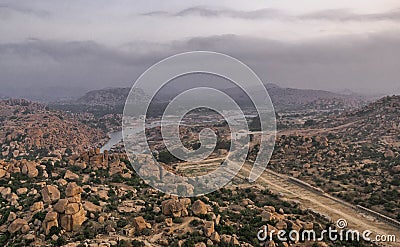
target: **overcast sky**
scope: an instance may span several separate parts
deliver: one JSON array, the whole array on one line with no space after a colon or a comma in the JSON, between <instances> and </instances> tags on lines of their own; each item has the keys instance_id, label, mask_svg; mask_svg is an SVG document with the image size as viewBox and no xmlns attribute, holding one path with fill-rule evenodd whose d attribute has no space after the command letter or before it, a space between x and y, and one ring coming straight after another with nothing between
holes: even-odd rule
<instances>
[{"instance_id":1,"label":"overcast sky","mask_svg":"<svg viewBox=\"0 0 400 247\"><path fill-rule=\"evenodd\" d=\"M185 51L204 50L222 52L240 59L254 69L263 81L289 87L335 90L349 89L360 92L400 92L400 0L262 0L258 1L228 0L213 1L139 0L132 1L84 0L68 1L46 0L24 1L14 0L0 1L0 84L2 88L0 94L24 96L37 93L59 95L52 92L58 89L65 94L100 88L116 86L131 86L137 77L149 66L167 56Z\"/></svg>"}]
</instances>

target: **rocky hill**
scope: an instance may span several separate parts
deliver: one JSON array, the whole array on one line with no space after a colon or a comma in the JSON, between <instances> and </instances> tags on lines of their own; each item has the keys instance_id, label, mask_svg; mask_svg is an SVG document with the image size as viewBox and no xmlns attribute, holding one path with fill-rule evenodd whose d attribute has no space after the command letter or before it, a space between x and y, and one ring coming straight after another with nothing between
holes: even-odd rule
<instances>
[{"instance_id":1,"label":"rocky hill","mask_svg":"<svg viewBox=\"0 0 400 247\"><path fill-rule=\"evenodd\" d=\"M371 141L377 143L382 142L400 147L400 96L387 96L369 104L359 109L348 111L342 114L330 117L322 120L311 126L311 128L333 128L334 132L344 138L344 140L349 138L353 141Z\"/></svg>"},{"instance_id":2,"label":"rocky hill","mask_svg":"<svg viewBox=\"0 0 400 247\"><path fill-rule=\"evenodd\" d=\"M325 110L348 109L352 109L363 106L371 100L369 97L355 94L340 94L327 91L306 89L284 88L278 86L274 84L267 84L266 87L276 110L281 111L310 110ZM75 112L89 112L98 116L102 116L108 114L121 114L123 110L130 88L110 88L100 90L90 91L75 101L58 102L49 104L50 108ZM158 93L154 99L155 105L155 109L163 108L168 102L184 90L184 88L178 89L172 86L166 86ZM236 101L241 107L250 107L252 104L249 97L243 91L238 88L227 88L221 89ZM133 97L135 101L149 100L142 90L136 89L133 93Z\"/></svg>"},{"instance_id":3,"label":"rocky hill","mask_svg":"<svg viewBox=\"0 0 400 247\"><path fill-rule=\"evenodd\" d=\"M88 92L77 100L61 101L49 103L49 107L52 109L72 112L75 113L89 113L93 114L97 117L102 117L109 114L122 114L126 100L130 91L130 88L108 88L106 89L96 90ZM132 99L136 102L141 102L148 99L143 90L135 89L132 93Z\"/></svg>"},{"instance_id":4,"label":"rocky hill","mask_svg":"<svg viewBox=\"0 0 400 247\"><path fill-rule=\"evenodd\" d=\"M400 221L400 202L399 198L400 164L400 96L390 96L378 100L360 109L346 112L338 115L334 115L318 120L304 128L291 131L282 131L279 135L271 162L272 167L278 171L283 171L308 182L334 195L344 199L354 204L360 204L396 219Z\"/></svg>"},{"instance_id":5,"label":"rocky hill","mask_svg":"<svg viewBox=\"0 0 400 247\"><path fill-rule=\"evenodd\" d=\"M46 106L24 100L14 99L0 101L0 142L1 148L0 157L4 158L33 157L47 155L61 155L65 153L79 152L97 145L104 142L107 137L102 131L81 122L78 117L62 112L48 110Z\"/></svg>"},{"instance_id":6,"label":"rocky hill","mask_svg":"<svg viewBox=\"0 0 400 247\"><path fill-rule=\"evenodd\" d=\"M350 109L360 107L364 105L369 101L368 97L356 94L342 94L321 90L286 88L281 87L275 84L270 83L265 85L276 110L281 111L308 110L325 110L346 109ZM237 88L231 88L226 90L226 92L243 105L249 105L250 103L249 98L246 97L243 92Z\"/></svg>"},{"instance_id":7,"label":"rocky hill","mask_svg":"<svg viewBox=\"0 0 400 247\"><path fill-rule=\"evenodd\" d=\"M76 104L91 105L95 106L96 105L115 106L124 105L129 93L130 88L109 88L87 92L84 96L80 97L75 103ZM143 90L136 89L131 93L136 101L142 101L146 99L145 92L144 94Z\"/></svg>"},{"instance_id":8,"label":"rocky hill","mask_svg":"<svg viewBox=\"0 0 400 247\"><path fill-rule=\"evenodd\" d=\"M126 160L126 155L117 153L100 153L98 149L93 149L80 155L66 156L62 159L48 158L32 161L22 160L0 161L0 246L156 246L195 246L199 247L210 246L240 246L247 247L264 245L268 246L310 246L309 242L288 241L283 243L275 239L265 243L257 241L257 232L264 226L276 231L283 229L289 231L293 229L300 231L313 229L319 234L331 224L327 218L303 208L296 202L283 200L262 186L252 185L230 186L198 198L178 198L163 194L145 185ZM313 246L353 246L353 242L343 242L336 244L332 242L315 242ZM370 246L367 242L358 246Z\"/></svg>"}]
</instances>

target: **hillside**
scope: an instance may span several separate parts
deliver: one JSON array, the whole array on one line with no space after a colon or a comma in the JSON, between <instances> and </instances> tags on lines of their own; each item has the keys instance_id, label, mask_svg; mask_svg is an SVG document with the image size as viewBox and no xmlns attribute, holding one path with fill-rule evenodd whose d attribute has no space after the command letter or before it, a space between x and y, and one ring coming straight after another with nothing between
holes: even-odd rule
<instances>
[{"instance_id":1,"label":"hillside","mask_svg":"<svg viewBox=\"0 0 400 247\"><path fill-rule=\"evenodd\" d=\"M88 105L97 106L95 105L112 106L117 106L124 105L129 94L131 89L129 88L108 88L106 89L96 90L87 92L84 96L80 97L77 101L71 103L77 104ZM134 100L136 102L140 102L148 99L143 90L139 89L133 89L131 96L131 100Z\"/></svg>"},{"instance_id":2,"label":"hillside","mask_svg":"<svg viewBox=\"0 0 400 247\"><path fill-rule=\"evenodd\" d=\"M84 124L75 116L61 112L53 111L48 110L44 105L23 100L15 99L0 101L0 140L1 150L0 157L5 158L12 158L41 155L61 155L67 152L78 152L97 145L105 141L106 135L101 131Z\"/></svg>"},{"instance_id":3,"label":"hillside","mask_svg":"<svg viewBox=\"0 0 400 247\"><path fill-rule=\"evenodd\" d=\"M164 194L144 184L127 160L127 155L116 153L100 153L98 149L93 149L80 155L67 156L62 159L49 158L33 161L22 160L0 161L0 246L153 246L157 247L168 246L262 246L287 246L295 243L294 241L281 242L275 239L261 242L255 237L261 226L268 225L268 229L295 229L299 231L314 229L318 233L332 225L328 218L303 207L296 201L283 199L275 193L260 185L238 184L239 180L234 180L234 184L198 198L179 198ZM337 244L329 239L323 241L315 242L314 246L354 246L355 241ZM296 242L297 246L303 247L310 246L309 242ZM373 246L363 241L360 246Z\"/></svg>"},{"instance_id":4,"label":"hillside","mask_svg":"<svg viewBox=\"0 0 400 247\"><path fill-rule=\"evenodd\" d=\"M325 110L346 109L350 109L360 107L368 102L368 97L355 94L342 94L321 90L286 88L281 87L275 84L270 83L265 85L276 110L281 111L308 110ZM250 101L239 88L230 88L225 91L242 105L249 105Z\"/></svg>"},{"instance_id":5,"label":"hillside","mask_svg":"<svg viewBox=\"0 0 400 247\"><path fill-rule=\"evenodd\" d=\"M369 104L359 109L352 110L336 116L332 116L317 123L310 128L335 128L335 132L345 140L351 138L352 141L360 141L383 142L387 144L391 144L396 146L400 146L400 96L387 96Z\"/></svg>"},{"instance_id":6,"label":"hillside","mask_svg":"<svg viewBox=\"0 0 400 247\"><path fill-rule=\"evenodd\" d=\"M266 87L276 110L281 111L310 110L326 110L349 109L357 108L367 104L370 100L368 97L355 94L340 94L327 91L306 89L284 88L278 86L274 84L267 84ZM102 116L108 114L122 113L126 99L129 93L130 88L107 88L88 92L76 101L70 101L58 102L49 104L50 108L74 112L89 112L98 116ZM158 93L154 99L156 105L156 109L164 107L165 103L168 102L183 91L171 86L166 86ZM236 101L241 107L248 107L252 105L248 96L240 88L227 88L222 90ZM134 100L139 102L149 99L141 89L134 90ZM259 92L250 92L254 94Z\"/></svg>"},{"instance_id":7,"label":"hillside","mask_svg":"<svg viewBox=\"0 0 400 247\"><path fill-rule=\"evenodd\" d=\"M378 100L360 109L349 111L339 115L332 115L321 120L317 120L306 128L281 131L278 138L271 163L272 167L278 171L287 173L306 181L324 190L353 204L359 204L382 213L400 221L399 183L400 179L400 96L390 96Z\"/></svg>"},{"instance_id":8,"label":"hillside","mask_svg":"<svg viewBox=\"0 0 400 247\"><path fill-rule=\"evenodd\" d=\"M130 88L105 88L107 89L96 90L87 92L82 96L76 100L62 101L53 102L48 104L51 109L71 112L76 113L90 113L97 117L102 117L109 114L122 114L125 103L128 95L130 91ZM132 97L136 102L140 102L144 101L147 97L143 91L144 90L136 89L132 92Z\"/></svg>"}]
</instances>

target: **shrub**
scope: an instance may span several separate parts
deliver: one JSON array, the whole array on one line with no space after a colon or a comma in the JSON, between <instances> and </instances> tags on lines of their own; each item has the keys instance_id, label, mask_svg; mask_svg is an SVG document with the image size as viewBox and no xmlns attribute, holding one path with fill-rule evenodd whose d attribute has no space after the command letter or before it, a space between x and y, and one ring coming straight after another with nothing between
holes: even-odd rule
<instances>
[{"instance_id":1,"label":"shrub","mask_svg":"<svg viewBox=\"0 0 400 247\"><path fill-rule=\"evenodd\" d=\"M183 220L181 217L175 217L177 218L173 218L173 222L176 223L180 224L181 222L182 224Z\"/></svg>"}]
</instances>

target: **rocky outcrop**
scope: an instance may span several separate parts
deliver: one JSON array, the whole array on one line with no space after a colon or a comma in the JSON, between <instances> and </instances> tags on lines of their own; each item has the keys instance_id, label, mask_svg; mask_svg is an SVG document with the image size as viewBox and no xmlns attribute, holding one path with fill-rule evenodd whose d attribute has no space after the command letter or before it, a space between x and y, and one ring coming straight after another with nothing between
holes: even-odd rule
<instances>
[{"instance_id":1,"label":"rocky outcrop","mask_svg":"<svg viewBox=\"0 0 400 247\"><path fill-rule=\"evenodd\" d=\"M86 219L86 212L81 202L81 194L84 190L74 182L67 184L66 193L66 198L61 201L61 199L53 208L59 212L60 212L60 223L61 227L67 231L74 231L79 229L82 224Z\"/></svg>"},{"instance_id":2,"label":"rocky outcrop","mask_svg":"<svg viewBox=\"0 0 400 247\"><path fill-rule=\"evenodd\" d=\"M203 202L200 200L198 200L194 202L191 208L192 211L194 215L198 216L202 215L207 214L207 205Z\"/></svg>"},{"instance_id":3,"label":"rocky outcrop","mask_svg":"<svg viewBox=\"0 0 400 247\"><path fill-rule=\"evenodd\" d=\"M0 151L0 158L15 158L28 155L37 156L37 155L44 156L50 154L60 156L66 153L83 151L94 144L100 143L105 141L107 137L104 132L80 121L79 116L56 111L50 111L43 105L24 100L14 99L0 101L0 117L4 123L0 129L0 137L7 141ZM28 164L27 171L28 176L37 177L37 172L31 164Z\"/></svg>"},{"instance_id":4,"label":"rocky outcrop","mask_svg":"<svg viewBox=\"0 0 400 247\"><path fill-rule=\"evenodd\" d=\"M46 203L52 203L58 201L60 198L60 192L55 186L51 185L48 185L44 187L41 192L43 201Z\"/></svg>"},{"instance_id":5,"label":"rocky outcrop","mask_svg":"<svg viewBox=\"0 0 400 247\"><path fill-rule=\"evenodd\" d=\"M215 232L214 227L214 222L212 221L209 221L205 222L204 228L204 232L205 236L210 237L211 237L211 235Z\"/></svg>"},{"instance_id":6,"label":"rocky outcrop","mask_svg":"<svg viewBox=\"0 0 400 247\"><path fill-rule=\"evenodd\" d=\"M44 209L44 203L41 201L37 202L33 203L34 204L30 207L30 211L32 212L35 212L40 211Z\"/></svg>"},{"instance_id":7,"label":"rocky outcrop","mask_svg":"<svg viewBox=\"0 0 400 247\"><path fill-rule=\"evenodd\" d=\"M29 229L28 222L26 220L22 219L15 219L8 227L8 229L7 229L9 233L13 234L22 229L25 228L24 231L26 231L27 226L29 231Z\"/></svg>"},{"instance_id":8,"label":"rocky outcrop","mask_svg":"<svg viewBox=\"0 0 400 247\"><path fill-rule=\"evenodd\" d=\"M137 217L135 217L132 224L135 229L137 232L141 232L143 230L147 228L151 228L151 225L145 221L145 219L141 216Z\"/></svg>"},{"instance_id":9,"label":"rocky outcrop","mask_svg":"<svg viewBox=\"0 0 400 247\"><path fill-rule=\"evenodd\" d=\"M60 213L64 213L65 211L65 209L68 203L68 200L66 199L61 199L54 205L53 209L57 212Z\"/></svg>"},{"instance_id":10,"label":"rocky outcrop","mask_svg":"<svg viewBox=\"0 0 400 247\"><path fill-rule=\"evenodd\" d=\"M84 201L83 204L84 209L89 212L100 212L102 211L102 207L100 206L98 206L93 203L89 201Z\"/></svg>"},{"instance_id":11,"label":"rocky outcrop","mask_svg":"<svg viewBox=\"0 0 400 247\"><path fill-rule=\"evenodd\" d=\"M31 161L23 161L21 167L21 172L24 174L28 175L29 178L33 178L38 176L39 172L37 168L36 167L36 163Z\"/></svg>"},{"instance_id":12,"label":"rocky outcrop","mask_svg":"<svg viewBox=\"0 0 400 247\"><path fill-rule=\"evenodd\" d=\"M187 207L189 206L191 202L190 199L186 198L185 198L178 199L170 199L162 202L162 211L164 215L171 215L175 217L179 217L188 215Z\"/></svg>"},{"instance_id":13,"label":"rocky outcrop","mask_svg":"<svg viewBox=\"0 0 400 247\"><path fill-rule=\"evenodd\" d=\"M58 216L57 212L48 212L45 217L43 224L45 233L47 235L49 234L52 227L58 227Z\"/></svg>"},{"instance_id":14,"label":"rocky outcrop","mask_svg":"<svg viewBox=\"0 0 400 247\"><path fill-rule=\"evenodd\" d=\"M79 179L79 175L76 174L69 170L67 170L64 176L64 179L69 180L77 180Z\"/></svg>"}]
</instances>

